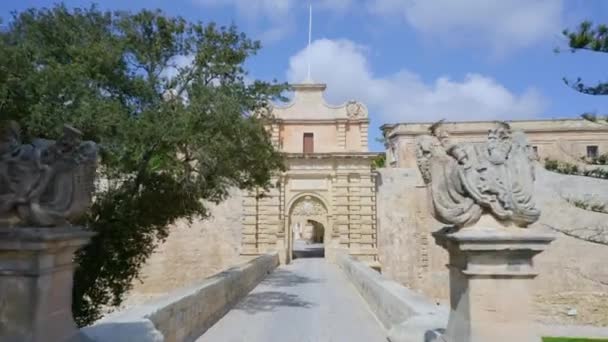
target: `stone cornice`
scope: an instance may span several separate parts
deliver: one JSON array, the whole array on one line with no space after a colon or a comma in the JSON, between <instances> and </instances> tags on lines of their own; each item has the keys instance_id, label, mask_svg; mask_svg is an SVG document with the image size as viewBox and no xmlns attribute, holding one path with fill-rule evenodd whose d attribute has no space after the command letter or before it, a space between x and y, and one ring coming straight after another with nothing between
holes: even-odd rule
<instances>
[{"instance_id":1,"label":"stone cornice","mask_svg":"<svg viewBox=\"0 0 608 342\"><path fill-rule=\"evenodd\" d=\"M282 153L288 159L332 159L336 158L345 159L352 159L357 158L368 159L372 159L384 154L384 152L331 152L327 153L313 153L309 154L299 153Z\"/></svg>"},{"instance_id":2,"label":"stone cornice","mask_svg":"<svg viewBox=\"0 0 608 342\"><path fill-rule=\"evenodd\" d=\"M365 123L369 123L369 119L367 118L348 119L344 118L334 119L286 119L276 118L270 120L269 124L342 124Z\"/></svg>"},{"instance_id":3,"label":"stone cornice","mask_svg":"<svg viewBox=\"0 0 608 342\"><path fill-rule=\"evenodd\" d=\"M608 133L608 125L597 124L583 119L558 119L556 120L519 120L507 121L515 129L521 129L527 133L561 133L565 132L578 133ZM471 135L486 134L488 129L496 121L468 121L464 122L444 122L444 126L449 133L455 136L462 135ZM428 128L433 124L429 123L403 123L399 124L386 124L381 126L381 130L390 138L397 136L415 136L424 134L428 134Z\"/></svg>"}]
</instances>

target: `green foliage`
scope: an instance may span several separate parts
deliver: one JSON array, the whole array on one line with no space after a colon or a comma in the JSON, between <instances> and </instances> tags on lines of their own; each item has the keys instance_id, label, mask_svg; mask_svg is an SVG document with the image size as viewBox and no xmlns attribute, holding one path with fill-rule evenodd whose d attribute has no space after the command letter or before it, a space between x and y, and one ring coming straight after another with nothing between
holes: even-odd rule
<instances>
[{"instance_id":1,"label":"green foliage","mask_svg":"<svg viewBox=\"0 0 608 342\"><path fill-rule=\"evenodd\" d=\"M588 21L583 21L575 31L564 30L563 34L568 40L570 51L574 52L580 50L586 50L596 52L608 53L608 27L605 25L597 25L595 28L592 23ZM580 77L573 81L563 78L564 82L575 90L585 94L594 95L608 95L608 83L601 82L594 86L589 86L583 83Z\"/></svg>"},{"instance_id":2,"label":"green foliage","mask_svg":"<svg viewBox=\"0 0 608 342\"><path fill-rule=\"evenodd\" d=\"M375 158L374 159L372 163L372 166L374 169L381 168L385 167L386 161L386 156L383 152L382 154L380 154Z\"/></svg>"},{"instance_id":3,"label":"green foliage","mask_svg":"<svg viewBox=\"0 0 608 342\"><path fill-rule=\"evenodd\" d=\"M608 213L608 209L606 208L606 204L598 203L596 203L584 200L578 199L566 199L568 202L581 209L595 212L604 213Z\"/></svg>"},{"instance_id":4,"label":"green foliage","mask_svg":"<svg viewBox=\"0 0 608 342\"><path fill-rule=\"evenodd\" d=\"M580 169L577 165L566 162L551 159L547 158L544 165L547 170L569 175L574 175L591 177L604 179L608 179L608 169L596 168L588 168Z\"/></svg>"},{"instance_id":5,"label":"green foliage","mask_svg":"<svg viewBox=\"0 0 608 342\"><path fill-rule=\"evenodd\" d=\"M585 163L595 165L608 165L608 153L604 153L595 157L587 158L589 157L583 157L582 159Z\"/></svg>"},{"instance_id":6,"label":"green foliage","mask_svg":"<svg viewBox=\"0 0 608 342\"><path fill-rule=\"evenodd\" d=\"M82 130L85 137L101 144L100 184L90 215L83 223L98 233L89 245L78 252L74 286L73 309L77 323L82 326L101 318L103 306L119 304L142 265L160 241L167 237L169 226L180 218L206 217L205 201L220 202L227 196L229 187L235 186L244 189L267 188L274 171L284 168L281 155L273 149L262 122L250 114L270 101L280 99L287 85L255 81L246 83L245 61L259 50L261 44L250 40L234 27L218 27L213 24L190 23L179 17L169 17L159 11L123 12L103 12L95 7L71 10L59 5L49 9L31 9L14 15L7 29L0 33L0 110L3 118L15 119L23 126L25 136L58 137L62 124L69 123Z\"/></svg>"}]
</instances>

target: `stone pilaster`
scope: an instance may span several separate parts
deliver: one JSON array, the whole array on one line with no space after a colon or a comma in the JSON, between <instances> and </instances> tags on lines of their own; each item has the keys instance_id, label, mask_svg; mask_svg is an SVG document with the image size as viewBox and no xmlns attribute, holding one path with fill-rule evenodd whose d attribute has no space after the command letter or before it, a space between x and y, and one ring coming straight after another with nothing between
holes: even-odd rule
<instances>
[{"instance_id":1,"label":"stone pilaster","mask_svg":"<svg viewBox=\"0 0 608 342\"><path fill-rule=\"evenodd\" d=\"M280 213L280 190L276 186L267 190L259 200L258 211L259 232L258 237L258 246L261 253L271 252L275 250L278 236L280 230L281 222L279 219Z\"/></svg>"},{"instance_id":2,"label":"stone pilaster","mask_svg":"<svg viewBox=\"0 0 608 342\"><path fill-rule=\"evenodd\" d=\"M47 341L66 341L75 339L78 332L72 316L72 292L74 264L74 252L89 242L94 233L71 227L61 228L0 228L0 341L40 342Z\"/></svg>"},{"instance_id":3,"label":"stone pilaster","mask_svg":"<svg viewBox=\"0 0 608 342\"><path fill-rule=\"evenodd\" d=\"M555 237L531 229L513 228L486 228L482 223L472 227L454 231L447 228L434 234L437 243L449 251L450 293L450 302L451 310L447 329L440 341L453 342L485 342L489 341L504 342L540 342L541 339L532 327L533 318L531 314L531 289L532 281L537 275L532 258L544 250Z\"/></svg>"},{"instance_id":4,"label":"stone pilaster","mask_svg":"<svg viewBox=\"0 0 608 342\"><path fill-rule=\"evenodd\" d=\"M337 127L337 137L338 149L341 150L346 150L346 122L338 122Z\"/></svg>"},{"instance_id":5,"label":"stone pilaster","mask_svg":"<svg viewBox=\"0 0 608 342\"><path fill-rule=\"evenodd\" d=\"M258 209L259 205L258 192L254 190L249 192L244 195L243 202L242 231L242 249L241 254L245 256L258 255L259 253L258 245L259 229L259 216Z\"/></svg>"},{"instance_id":6,"label":"stone pilaster","mask_svg":"<svg viewBox=\"0 0 608 342\"><path fill-rule=\"evenodd\" d=\"M357 254L361 249L362 235L361 227L362 229L361 218L361 189L360 187L361 179L359 174L349 174L348 193L348 203L349 225L349 239L350 251Z\"/></svg>"},{"instance_id":7,"label":"stone pilaster","mask_svg":"<svg viewBox=\"0 0 608 342\"><path fill-rule=\"evenodd\" d=\"M376 203L375 178L370 171L360 174L360 191L359 189L360 203L361 229L361 253L365 254L366 262L376 261L377 249L376 213Z\"/></svg>"},{"instance_id":8,"label":"stone pilaster","mask_svg":"<svg viewBox=\"0 0 608 342\"><path fill-rule=\"evenodd\" d=\"M363 121L360 125L361 146L361 151L368 151L368 131L369 123Z\"/></svg>"},{"instance_id":9,"label":"stone pilaster","mask_svg":"<svg viewBox=\"0 0 608 342\"><path fill-rule=\"evenodd\" d=\"M277 123L273 123L270 127L271 142L276 149L280 149L280 125Z\"/></svg>"},{"instance_id":10,"label":"stone pilaster","mask_svg":"<svg viewBox=\"0 0 608 342\"><path fill-rule=\"evenodd\" d=\"M338 234L339 243L342 248L349 248L349 211L348 182L348 175L344 173L338 173L336 176L336 180L333 186L334 194L333 198L334 204L334 234Z\"/></svg>"},{"instance_id":11,"label":"stone pilaster","mask_svg":"<svg viewBox=\"0 0 608 342\"><path fill-rule=\"evenodd\" d=\"M278 203L279 213L277 225L276 244L276 249L279 254L280 262L283 264L287 263L289 259L288 252L286 237L286 232L288 231L288 227L285 227L288 223L287 215L285 206L286 204L286 178L283 174L279 179L278 198L279 196Z\"/></svg>"}]
</instances>

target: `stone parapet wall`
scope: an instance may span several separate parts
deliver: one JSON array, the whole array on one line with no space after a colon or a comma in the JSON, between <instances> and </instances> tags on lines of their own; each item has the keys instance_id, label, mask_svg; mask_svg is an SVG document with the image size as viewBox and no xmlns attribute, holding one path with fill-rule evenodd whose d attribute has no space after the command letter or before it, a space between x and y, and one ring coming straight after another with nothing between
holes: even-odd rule
<instances>
[{"instance_id":1,"label":"stone parapet wall","mask_svg":"<svg viewBox=\"0 0 608 342\"><path fill-rule=\"evenodd\" d=\"M429 298L398 283L387 278L364 264L345 254L340 254L337 259L338 264L364 299L378 319L388 331L388 340L392 342L416 342L427 341L438 334L447 325L449 307L435 303ZM559 325L536 323L531 327L542 336L549 337L571 337L608 338L608 328L585 325Z\"/></svg>"},{"instance_id":2,"label":"stone parapet wall","mask_svg":"<svg viewBox=\"0 0 608 342\"><path fill-rule=\"evenodd\" d=\"M94 325L80 330L87 336L97 342L159 342L163 341L168 342L192 341L200 336L245 296L261 281L279 265L278 253L274 253L261 256L247 263L229 269L215 275L198 284L175 291L152 302L134 307L124 312L119 312L99 321Z\"/></svg>"},{"instance_id":3,"label":"stone parapet wall","mask_svg":"<svg viewBox=\"0 0 608 342\"><path fill-rule=\"evenodd\" d=\"M387 330L390 342L404 342L425 341L424 336L430 331L445 327L448 315L448 311L446 307L435 304L423 296L385 277L365 264L345 254L340 254L337 258L337 263L370 307L372 311Z\"/></svg>"}]
</instances>

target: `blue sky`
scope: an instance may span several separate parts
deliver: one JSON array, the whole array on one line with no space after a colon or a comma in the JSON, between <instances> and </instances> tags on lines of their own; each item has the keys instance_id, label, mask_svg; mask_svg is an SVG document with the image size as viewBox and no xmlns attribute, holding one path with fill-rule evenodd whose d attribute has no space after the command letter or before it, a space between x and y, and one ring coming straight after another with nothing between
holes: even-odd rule
<instances>
[{"instance_id":1,"label":"blue sky","mask_svg":"<svg viewBox=\"0 0 608 342\"><path fill-rule=\"evenodd\" d=\"M123 9L160 8L169 14L205 22L214 21L221 24L235 24L251 37L262 41L263 49L247 63L252 78L296 82L304 79L309 55L313 81L328 83L326 99L330 104L339 104L350 99L356 99L366 103L370 111L370 149L382 151L382 146L373 140L380 135L378 128L383 123L412 121L459 120L522 119L575 117L584 112L608 113L608 97L596 97L579 94L565 86L561 80L565 76L572 78L580 77L592 84L608 79L608 55L584 52L555 54L552 49L566 46L560 33L562 29L573 27L583 20L608 23L608 1L596 0L311 0L313 8L313 42L308 55L306 51L309 1L297 0L112 0L95 2L103 9ZM18 2L4 1L0 3L0 14L6 23L11 11L34 7L51 6L58 1L22 0ZM64 1L69 6L89 6L91 1Z\"/></svg>"}]
</instances>

